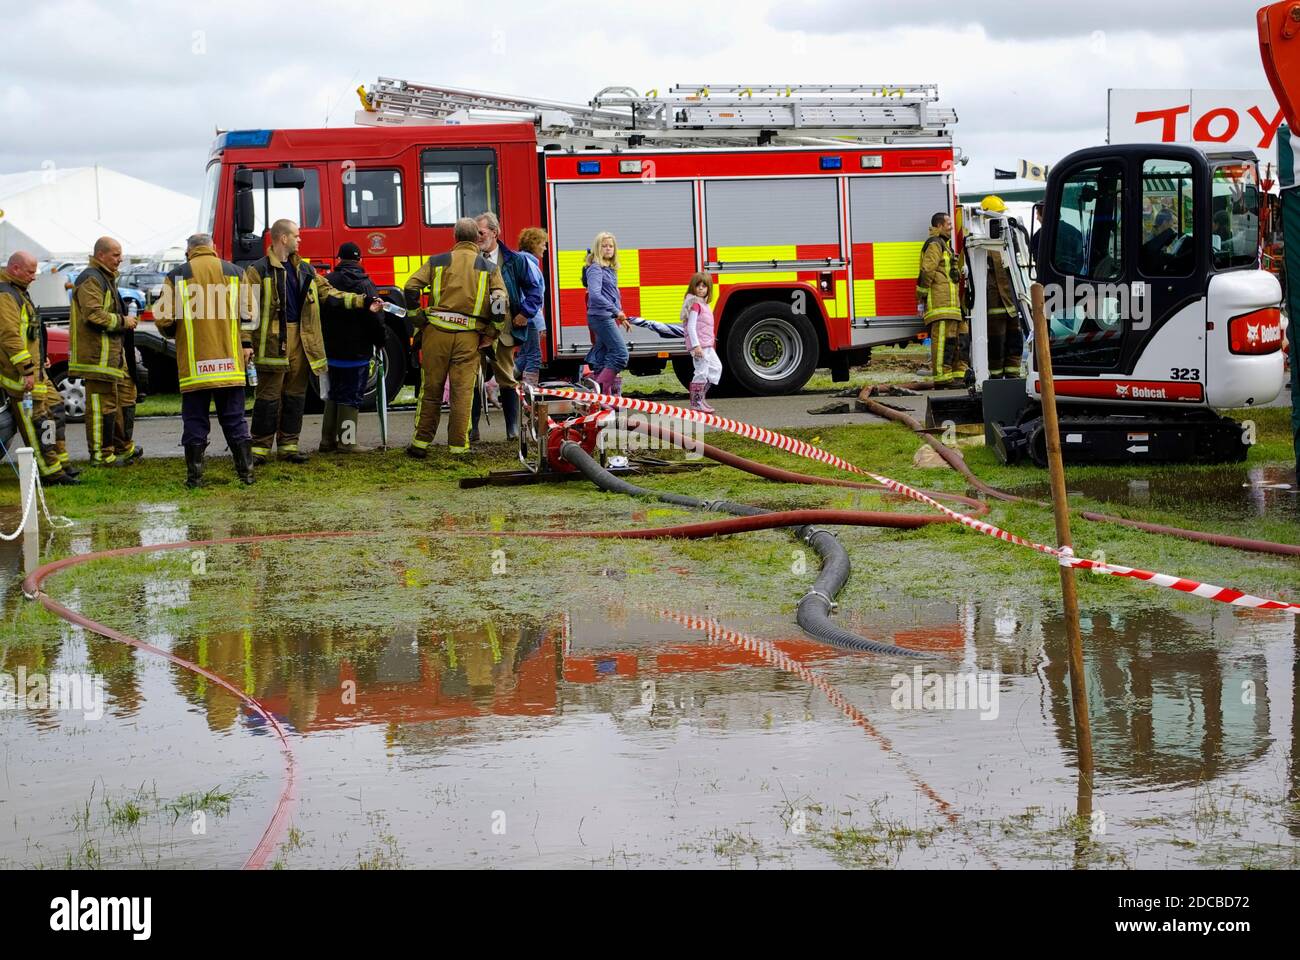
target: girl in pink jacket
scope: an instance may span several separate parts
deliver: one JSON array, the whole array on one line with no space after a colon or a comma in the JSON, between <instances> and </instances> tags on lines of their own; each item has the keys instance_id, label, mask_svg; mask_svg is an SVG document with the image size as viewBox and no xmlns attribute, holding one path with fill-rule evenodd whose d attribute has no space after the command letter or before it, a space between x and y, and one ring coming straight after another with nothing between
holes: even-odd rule
<instances>
[{"instance_id":1,"label":"girl in pink jacket","mask_svg":"<svg viewBox=\"0 0 1300 960\"><path fill-rule=\"evenodd\" d=\"M690 409L708 413L716 412L705 400L708 388L719 383L722 371L722 365L715 348L715 320L709 304L713 281L708 273L698 272L691 276L681 312L681 320L685 334L685 342L694 362L694 375L690 387Z\"/></svg>"}]
</instances>

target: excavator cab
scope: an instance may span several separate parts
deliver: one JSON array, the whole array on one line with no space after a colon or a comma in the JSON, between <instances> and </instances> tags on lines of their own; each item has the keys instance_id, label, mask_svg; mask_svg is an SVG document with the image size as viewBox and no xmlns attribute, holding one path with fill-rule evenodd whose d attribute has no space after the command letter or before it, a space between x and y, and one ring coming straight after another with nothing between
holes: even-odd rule
<instances>
[{"instance_id":1,"label":"excavator cab","mask_svg":"<svg viewBox=\"0 0 1300 960\"><path fill-rule=\"evenodd\" d=\"M1272 400L1282 388L1280 286L1273 275L1259 268L1260 193L1256 160L1250 153L1208 153L1190 145L1160 144L1113 144L1076 151L1057 164L1049 174L1036 259L1037 281L1043 285L1056 393L1062 408L1062 445L1068 462L1216 462L1244 460L1247 448L1240 427L1214 410L1255 406ZM1041 386L1029 351L1025 406L1016 426L999 434L1004 457L1046 452L1037 410Z\"/></svg>"}]
</instances>

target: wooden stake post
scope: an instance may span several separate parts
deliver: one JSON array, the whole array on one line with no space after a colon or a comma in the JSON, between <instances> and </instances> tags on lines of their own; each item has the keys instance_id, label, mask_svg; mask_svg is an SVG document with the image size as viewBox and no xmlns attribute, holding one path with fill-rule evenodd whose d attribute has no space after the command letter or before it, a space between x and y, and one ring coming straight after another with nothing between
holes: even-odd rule
<instances>
[{"instance_id":1,"label":"wooden stake post","mask_svg":"<svg viewBox=\"0 0 1300 960\"><path fill-rule=\"evenodd\" d=\"M1036 283L1031 287L1037 372L1039 382L1058 547L1072 549L1072 543L1048 332L1042 284ZM1060 565L1064 613L1069 649L1069 672L1080 781L1078 816L1091 819L1093 758L1087 696L1083 668L1083 653L1074 567Z\"/></svg>"}]
</instances>

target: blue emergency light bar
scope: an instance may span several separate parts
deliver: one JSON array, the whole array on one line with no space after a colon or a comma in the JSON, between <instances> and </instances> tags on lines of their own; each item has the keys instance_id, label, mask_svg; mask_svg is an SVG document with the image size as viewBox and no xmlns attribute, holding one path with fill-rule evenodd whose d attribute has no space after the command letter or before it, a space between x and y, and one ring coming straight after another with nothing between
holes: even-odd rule
<instances>
[{"instance_id":1,"label":"blue emergency light bar","mask_svg":"<svg viewBox=\"0 0 1300 960\"><path fill-rule=\"evenodd\" d=\"M219 136L216 145L217 149L260 147L265 147L269 145L273 131L268 129L244 130L229 131Z\"/></svg>"}]
</instances>

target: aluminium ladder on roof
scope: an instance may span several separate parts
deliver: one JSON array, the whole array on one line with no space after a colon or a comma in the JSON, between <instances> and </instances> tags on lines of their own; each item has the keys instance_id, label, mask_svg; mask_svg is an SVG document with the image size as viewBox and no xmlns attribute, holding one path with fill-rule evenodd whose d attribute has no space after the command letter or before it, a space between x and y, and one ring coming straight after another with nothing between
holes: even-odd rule
<instances>
[{"instance_id":1,"label":"aluminium ladder on roof","mask_svg":"<svg viewBox=\"0 0 1300 960\"><path fill-rule=\"evenodd\" d=\"M936 85L759 85L721 84L677 85L661 97L656 90L643 95L631 88L613 87L600 91L587 105L509 96L459 88L428 86L382 76L369 90L360 90L364 109L356 114L357 123L370 125L530 121L537 129L539 142L565 146L618 144L695 145L810 142L832 139L837 142L883 143L910 140L948 141L955 112L935 105L938 95Z\"/></svg>"}]
</instances>

